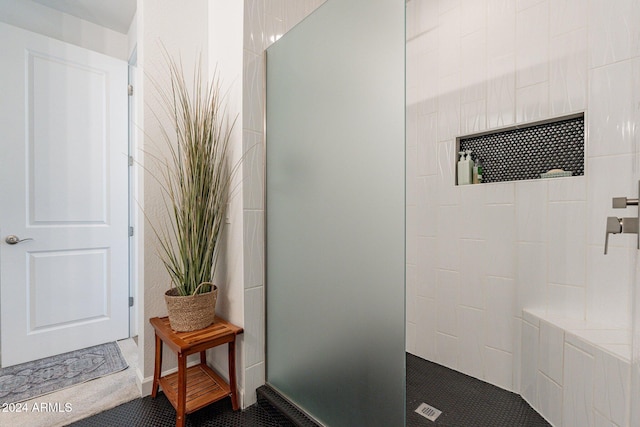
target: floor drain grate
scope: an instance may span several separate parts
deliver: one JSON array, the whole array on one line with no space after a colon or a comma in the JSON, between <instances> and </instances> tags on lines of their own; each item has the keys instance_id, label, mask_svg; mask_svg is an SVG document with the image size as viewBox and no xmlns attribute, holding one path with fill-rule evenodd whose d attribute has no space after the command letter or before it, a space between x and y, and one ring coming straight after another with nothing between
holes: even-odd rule
<instances>
[{"instance_id":1,"label":"floor drain grate","mask_svg":"<svg viewBox=\"0 0 640 427\"><path fill-rule=\"evenodd\" d=\"M421 403L415 411L417 413L423 416L431 421L435 421L442 413L443 412L425 403Z\"/></svg>"}]
</instances>

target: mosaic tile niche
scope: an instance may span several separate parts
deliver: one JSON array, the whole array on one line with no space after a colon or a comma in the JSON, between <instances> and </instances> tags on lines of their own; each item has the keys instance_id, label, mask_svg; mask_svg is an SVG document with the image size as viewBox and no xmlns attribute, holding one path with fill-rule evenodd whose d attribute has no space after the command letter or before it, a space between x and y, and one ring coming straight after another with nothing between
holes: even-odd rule
<instances>
[{"instance_id":1,"label":"mosaic tile niche","mask_svg":"<svg viewBox=\"0 0 640 427\"><path fill-rule=\"evenodd\" d=\"M555 169L570 171L572 176L584 176L584 112L572 115L526 124L522 124L493 131L458 137L456 147L456 170L460 151L471 150L473 160L481 159L483 166L483 183L540 179L542 174Z\"/></svg>"}]
</instances>

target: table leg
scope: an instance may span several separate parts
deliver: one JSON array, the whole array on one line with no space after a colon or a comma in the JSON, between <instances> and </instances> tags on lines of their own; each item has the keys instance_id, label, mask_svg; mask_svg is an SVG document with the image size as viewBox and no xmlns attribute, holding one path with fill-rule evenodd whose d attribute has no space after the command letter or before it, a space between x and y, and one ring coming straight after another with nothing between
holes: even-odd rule
<instances>
[{"instance_id":1,"label":"table leg","mask_svg":"<svg viewBox=\"0 0 640 427\"><path fill-rule=\"evenodd\" d=\"M236 369L235 365L236 363L235 348L235 338L233 341L229 342L228 347L229 378L232 404L232 407L234 411L239 409L238 399L237 394L236 373Z\"/></svg>"},{"instance_id":2,"label":"table leg","mask_svg":"<svg viewBox=\"0 0 640 427\"><path fill-rule=\"evenodd\" d=\"M202 351L201 353L200 351L200 360L201 364L207 365L206 364L206 351Z\"/></svg>"},{"instance_id":3,"label":"table leg","mask_svg":"<svg viewBox=\"0 0 640 427\"><path fill-rule=\"evenodd\" d=\"M176 427L184 427L186 422L186 376L186 360L187 358L184 354L180 353L178 355L178 379L177 400L177 404Z\"/></svg>"},{"instance_id":4,"label":"table leg","mask_svg":"<svg viewBox=\"0 0 640 427\"><path fill-rule=\"evenodd\" d=\"M159 385L159 380L161 372L162 362L162 355L163 345L162 341L159 336L155 333L155 354L154 377L152 387L152 391L151 395L153 399L157 396Z\"/></svg>"}]
</instances>

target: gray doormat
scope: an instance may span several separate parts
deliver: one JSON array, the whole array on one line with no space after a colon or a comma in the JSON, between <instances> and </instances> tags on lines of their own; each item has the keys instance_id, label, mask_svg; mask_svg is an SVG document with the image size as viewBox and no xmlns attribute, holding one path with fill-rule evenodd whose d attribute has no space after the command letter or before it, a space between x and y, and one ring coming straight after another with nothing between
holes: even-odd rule
<instances>
[{"instance_id":1,"label":"gray doormat","mask_svg":"<svg viewBox=\"0 0 640 427\"><path fill-rule=\"evenodd\" d=\"M0 369L0 404L20 402L57 391L77 384L95 379L124 370L128 367L116 342L112 342L22 364Z\"/></svg>"}]
</instances>

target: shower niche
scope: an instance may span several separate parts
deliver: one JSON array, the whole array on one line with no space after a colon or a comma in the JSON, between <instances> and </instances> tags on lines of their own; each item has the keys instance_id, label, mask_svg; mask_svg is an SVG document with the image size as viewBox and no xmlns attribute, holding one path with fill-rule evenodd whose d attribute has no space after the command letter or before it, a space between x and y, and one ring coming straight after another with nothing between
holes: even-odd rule
<instances>
[{"instance_id":1,"label":"shower niche","mask_svg":"<svg viewBox=\"0 0 640 427\"><path fill-rule=\"evenodd\" d=\"M584 175L584 143L585 139L584 112L535 122L521 124L494 130L456 137L456 186L475 182L465 178L466 169L471 164L459 161L461 157L467 157L466 153L470 153L472 159L476 164L479 158L481 166L481 183L486 183L563 177Z\"/></svg>"}]
</instances>

